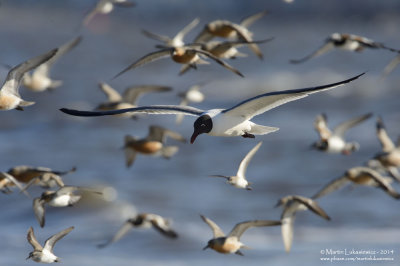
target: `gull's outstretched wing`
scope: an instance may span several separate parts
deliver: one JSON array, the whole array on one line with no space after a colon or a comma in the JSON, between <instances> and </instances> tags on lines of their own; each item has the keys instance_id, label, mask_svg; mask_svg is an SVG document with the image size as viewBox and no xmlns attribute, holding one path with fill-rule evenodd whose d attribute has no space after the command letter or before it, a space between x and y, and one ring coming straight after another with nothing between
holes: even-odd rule
<instances>
[{"instance_id":1,"label":"gull's outstretched wing","mask_svg":"<svg viewBox=\"0 0 400 266\"><path fill-rule=\"evenodd\" d=\"M125 113L129 112L134 113L158 114L181 114L195 116L200 116L204 111L193 107L187 106L165 105L155 105L151 106L145 106L115 110L105 111L82 111L64 108L62 108L59 110L70 115L77 116L100 116L113 115Z\"/></svg>"},{"instance_id":2,"label":"gull's outstretched wing","mask_svg":"<svg viewBox=\"0 0 400 266\"><path fill-rule=\"evenodd\" d=\"M271 92L259 95L248 99L230 108L226 109L222 112L227 115L238 116L244 117L246 119L250 119L255 116L286 103L306 97L311 94L331 89L336 87L341 86L354 80L365 74L366 73L361 74L356 76L342 81L325 85L314 87L299 89L289 90L283 91Z\"/></svg>"}]
</instances>

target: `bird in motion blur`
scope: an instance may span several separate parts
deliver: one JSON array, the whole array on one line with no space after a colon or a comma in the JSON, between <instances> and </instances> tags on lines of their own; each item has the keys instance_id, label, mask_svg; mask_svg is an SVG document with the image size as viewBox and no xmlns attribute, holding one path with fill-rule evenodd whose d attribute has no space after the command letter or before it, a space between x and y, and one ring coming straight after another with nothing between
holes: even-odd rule
<instances>
[{"instance_id":1,"label":"bird in motion blur","mask_svg":"<svg viewBox=\"0 0 400 266\"><path fill-rule=\"evenodd\" d=\"M282 224L281 226L282 236L286 252L290 252L293 240L293 236L295 216L298 211L302 211L309 210L313 212L317 215L327 220L330 220L330 218L325 212L318 204L315 200L301 196L295 195L290 195L280 199L276 205L276 207L283 206L283 211L281 216L281 220Z\"/></svg>"},{"instance_id":2,"label":"bird in motion blur","mask_svg":"<svg viewBox=\"0 0 400 266\"><path fill-rule=\"evenodd\" d=\"M324 44L318 49L312 53L300 59L294 59L289 61L295 64L304 62L310 59L317 57L326 53L336 48L342 49L347 51L360 52L367 48L370 49L383 49L388 50L392 52L399 52L399 50L397 49L390 48L383 44L361 36L350 34L333 33L331 36L326 39Z\"/></svg>"},{"instance_id":3,"label":"bird in motion blur","mask_svg":"<svg viewBox=\"0 0 400 266\"><path fill-rule=\"evenodd\" d=\"M146 30L142 30L142 33L147 37L158 41L162 43L162 45L156 45L157 48L174 47L180 47L185 45L184 41L183 40L187 33L188 34L199 22L199 20L200 19L196 18L186 26L180 31L172 38L168 37L168 36L156 34Z\"/></svg>"},{"instance_id":4,"label":"bird in motion blur","mask_svg":"<svg viewBox=\"0 0 400 266\"><path fill-rule=\"evenodd\" d=\"M34 70L31 75L29 72L25 72L22 80L23 86L35 92L40 92L48 90L52 90L62 85L63 82L60 80L54 80L49 76L51 68L52 68L53 64L72 49L79 44L82 38L81 37L77 37L63 45L58 48L57 51L53 57L45 62L41 64L36 68Z\"/></svg>"},{"instance_id":5,"label":"bird in motion blur","mask_svg":"<svg viewBox=\"0 0 400 266\"><path fill-rule=\"evenodd\" d=\"M93 9L88 12L85 17L82 24L85 26L87 26L97 14L109 14L114 8L114 6L123 7L132 7L136 5L134 2L127 0L98 0L98 1Z\"/></svg>"},{"instance_id":6,"label":"bird in motion blur","mask_svg":"<svg viewBox=\"0 0 400 266\"><path fill-rule=\"evenodd\" d=\"M60 262L60 258L53 254L53 249L55 244L75 228L72 226L52 236L45 241L44 248L40 245L36 238L32 227L30 227L28 231L27 238L28 242L33 246L34 251L30 252L26 260L31 259L36 262L45 263L49 263Z\"/></svg>"},{"instance_id":7,"label":"bird in motion blur","mask_svg":"<svg viewBox=\"0 0 400 266\"><path fill-rule=\"evenodd\" d=\"M366 167L353 167L345 172L343 176L340 177L333 180L325 186L312 197L312 199L316 199L331 193L339 189L347 184L351 182L355 184L380 188L384 191L390 196L396 199L400 199L400 195L391 185L392 178L383 176L378 172L370 168Z\"/></svg>"},{"instance_id":8,"label":"bird in motion blur","mask_svg":"<svg viewBox=\"0 0 400 266\"><path fill-rule=\"evenodd\" d=\"M34 104L35 102L26 101L22 99L19 93L19 88L21 84L24 74L29 71L37 67L50 59L57 53L57 48L42 55L35 57L24 62L12 68L8 73L5 81L0 89L0 109L5 111L15 109L23 111L23 107L26 107Z\"/></svg>"},{"instance_id":9,"label":"bird in motion blur","mask_svg":"<svg viewBox=\"0 0 400 266\"><path fill-rule=\"evenodd\" d=\"M239 241L241 237L246 230L252 227L257 227L274 226L281 225L281 221L263 220L257 220L247 221L236 224L228 235L225 235L224 233L217 224L208 218L202 215L200 215L203 221L210 227L213 232L213 239L209 240L207 244L203 249L204 250L210 248L220 253L229 254L235 254L243 256L243 254L239 249L247 249L249 248Z\"/></svg>"},{"instance_id":10,"label":"bird in motion blur","mask_svg":"<svg viewBox=\"0 0 400 266\"><path fill-rule=\"evenodd\" d=\"M186 142L186 139L178 133L164 128L159 126L153 125L149 127L149 132L146 138L138 139L129 135L125 136L124 148L126 160L126 166L129 167L132 165L136 157L137 153L144 154L144 155L161 156L168 159L178 152L179 147L175 146L167 146L166 141L167 137L168 137L181 142Z\"/></svg>"},{"instance_id":11,"label":"bird in motion blur","mask_svg":"<svg viewBox=\"0 0 400 266\"><path fill-rule=\"evenodd\" d=\"M129 70L136 68L155 61L161 59L170 57L173 61L180 64L184 64L184 68L188 65L196 70L198 64L208 64L210 63L202 58L208 58L214 61L219 64L225 68L242 77L244 77L243 74L229 64L208 52L191 45L185 45L187 46L171 47L167 47L159 49L158 51L152 52L142 57L127 67L115 76L114 79L121 75Z\"/></svg>"},{"instance_id":12,"label":"bird in motion blur","mask_svg":"<svg viewBox=\"0 0 400 266\"><path fill-rule=\"evenodd\" d=\"M265 93L245 100L227 109L217 109L203 110L188 106L166 105L159 105L145 106L109 111L82 111L64 108L59 109L64 113L75 116L100 116L121 114L126 112L135 113L160 114L180 114L194 116L198 117L194 123L194 131L191 137L192 144L200 134L206 133L213 136L223 136L227 137L240 136L247 138L253 138L257 135L264 135L278 130L278 128L259 125L251 121L253 117L286 103L306 97L311 94L331 89L348 83L358 78L364 74L363 73L349 79L321 86L307 88Z\"/></svg>"},{"instance_id":13,"label":"bird in motion blur","mask_svg":"<svg viewBox=\"0 0 400 266\"><path fill-rule=\"evenodd\" d=\"M267 11L263 11L245 18L238 24L232 22L227 20L216 20L209 23L205 25L203 29L194 40L193 43L206 43L215 37L227 38L230 39L244 41L252 44L249 44L249 48L261 59L263 58L263 54L256 43L252 43L253 41L253 33L247 29L248 27L268 13Z\"/></svg>"},{"instance_id":14,"label":"bird in motion blur","mask_svg":"<svg viewBox=\"0 0 400 266\"><path fill-rule=\"evenodd\" d=\"M376 125L377 135L382 147L382 151L378 153L374 156L374 160L378 161L380 166L382 166L386 172L387 172L400 183L400 174L397 167L400 167L400 137L398 140L396 145L391 139L387 133L382 117L378 117Z\"/></svg>"},{"instance_id":15,"label":"bird in motion blur","mask_svg":"<svg viewBox=\"0 0 400 266\"><path fill-rule=\"evenodd\" d=\"M56 191L48 190L43 192L41 196L34 199L33 202L33 208L35 216L38 221L40 226L44 228L45 222L45 204L54 207L70 207L77 203L81 198L83 196L75 194L75 192L80 191L85 191L92 192L98 194L102 194L102 193L89 188L80 187L72 186L63 186Z\"/></svg>"},{"instance_id":16,"label":"bird in motion blur","mask_svg":"<svg viewBox=\"0 0 400 266\"><path fill-rule=\"evenodd\" d=\"M344 138L345 133L351 128L357 125L370 118L373 114L369 113L348 120L341 123L335 127L333 131L328 128L327 121L327 117L325 114L321 114L316 117L314 124L315 130L319 133L320 139L311 146L315 149L331 153L340 153L348 155L355 151L359 149L359 144L356 142L347 142Z\"/></svg>"},{"instance_id":17,"label":"bird in motion blur","mask_svg":"<svg viewBox=\"0 0 400 266\"><path fill-rule=\"evenodd\" d=\"M129 219L128 219L111 239L103 244L99 244L98 247L101 248L105 247L120 240L123 237L131 230L134 228L153 228L163 235L169 238L174 239L178 237L178 235L171 227L171 221L159 215L150 213L141 213Z\"/></svg>"},{"instance_id":18,"label":"bird in motion blur","mask_svg":"<svg viewBox=\"0 0 400 266\"><path fill-rule=\"evenodd\" d=\"M99 104L94 110L116 110L120 109L136 107L139 99L142 95L149 93L158 92L167 92L172 90L172 88L167 86L153 85L143 85L131 86L125 89L124 93L122 95L105 82L99 83L99 87L103 93L107 96L107 101ZM119 115L122 117L137 118L131 114L128 113Z\"/></svg>"}]
</instances>

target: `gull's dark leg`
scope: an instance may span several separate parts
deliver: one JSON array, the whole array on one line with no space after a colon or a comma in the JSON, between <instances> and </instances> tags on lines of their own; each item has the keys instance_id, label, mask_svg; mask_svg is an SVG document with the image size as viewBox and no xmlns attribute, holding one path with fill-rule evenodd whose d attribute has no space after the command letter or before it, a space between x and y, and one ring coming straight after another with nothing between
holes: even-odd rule
<instances>
[{"instance_id":1,"label":"gull's dark leg","mask_svg":"<svg viewBox=\"0 0 400 266\"><path fill-rule=\"evenodd\" d=\"M254 135L247 132L246 132L241 136L244 138L255 138L255 136Z\"/></svg>"}]
</instances>

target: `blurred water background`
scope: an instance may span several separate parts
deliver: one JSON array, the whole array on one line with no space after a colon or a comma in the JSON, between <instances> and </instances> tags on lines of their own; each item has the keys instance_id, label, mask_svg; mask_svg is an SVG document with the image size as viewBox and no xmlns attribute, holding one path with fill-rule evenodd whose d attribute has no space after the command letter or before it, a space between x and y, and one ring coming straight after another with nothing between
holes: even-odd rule
<instances>
[{"instance_id":1,"label":"blurred water background","mask_svg":"<svg viewBox=\"0 0 400 266\"><path fill-rule=\"evenodd\" d=\"M299 213L296 221L292 252L285 254L279 227L250 229L241 240L253 249L244 251L245 256L223 255L210 250L201 251L213 234L198 214L209 216L227 233L238 222L251 219L280 219L281 209L272 208L280 197L292 194L310 196L332 179L340 176L348 168L362 164L381 149L375 131L376 114L383 116L390 136L395 140L400 133L399 68L383 81L379 78L384 67L396 54L383 50L366 50L361 53L335 51L299 65L289 64L288 60L302 57L317 48L333 32L350 33L368 37L399 49L400 2L396 0L375 1L297 0L290 4L280 1L214 1L164 0L138 1L135 8L117 8L108 16L98 15L88 28L79 29L80 22L96 1L4 0L0 6L0 63L13 65L58 46L80 34L84 37L82 43L57 63L52 70L52 77L65 81L63 86L50 93L33 93L21 87L22 98L37 103L23 111L0 112L0 170L5 171L16 165L46 166L62 171L76 165L78 171L65 177L66 184L85 186L111 186L118 192L113 202L100 201L95 204L87 200L72 208L47 208L45 228L41 229L34 216L30 200L18 193L0 196L2 211L1 219L0 265L22 265L35 263L24 260L32 248L25 239L29 226L33 226L37 237L41 243L49 236L73 224L76 228L55 246L55 254L62 258L62 265L290 265L298 263L306 265L326 265L331 263L320 261L320 249L339 249L394 250L394 262L383 262L376 265L398 265L400 258L400 220L399 203L378 189L362 187L345 188L319 200L320 204L333 219L328 222L309 212ZM269 91L291 89L320 85L348 78L365 71L366 75L351 84L279 107L254 119L257 123L281 128L278 132L252 139L200 136L193 145L168 142L180 146L180 151L170 160L139 155L131 168L125 168L122 146L125 134L143 137L147 134L148 126L154 124L175 130L189 138L192 132L193 117L187 117L180 126L175 126L175 116L143 116L136 121L113 117L97 118L79 118L68 116L57 110L62 107L90 109L105 99L96 84L104 80L121 92L129 85L154 84L173 86L172 93L147 95L140 100L140 104L178 104L176 94L199 82L209 82L202 90L207 98L198 108L229 107L246 98ZM227 19L238 23L242 17L267 9L270 13L251 26L255 39L276 38L260 47L266 58L261 62L246 48L241 48L250 56L229 62L246 76L241 78L213 63L181 76L176 75L181 67L167 58L127 73L112 81L114 75L143 55L154 50L155 42L139 33L143 29L172 36L197 16L201 22L185 39L191 41L207 22L217 19ZM375 114L373 118L348 132L347 139L359 141L361 149L350 156L325 154L310 150L309 145L318 138L312 126L315 116L325 111L332 126L348 118L370 112ZM135 230L117 243L101 250L95 247L113 235L122 223L135 211L156 213L173 219L173 226L180 236L177 240L166 239L153 230ZM247 177L253 183L253 191L240 190L207 176L211 174L234 175L241 159L261 139L264 143L249 165ZM34 197L41 193L40 187L29 191ZM0 77L4 79L8 69L0 67ZM339 262L340 265L352 265L356 263Z\"/></svg>"}]
</instances>

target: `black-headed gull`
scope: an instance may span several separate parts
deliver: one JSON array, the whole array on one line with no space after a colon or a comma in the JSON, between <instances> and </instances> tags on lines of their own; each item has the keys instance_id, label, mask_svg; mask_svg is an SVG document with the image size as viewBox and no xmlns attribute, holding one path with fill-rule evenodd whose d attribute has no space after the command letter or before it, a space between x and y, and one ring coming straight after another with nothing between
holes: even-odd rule
<instances>
[{"instance_id":1,"label":"black-headed gull","mask_svg":"<svg viewBox=\"0 0 400 266\"><path fill-rule=\"evenodd\" d=\"M214 136L223 136L227 137L240 136L247 138L254 138L254 135L264 135L278 130L278 128L265 126L256 124L249 120L254 117L283 104L306 97L311 94L322 91L331 89L348 83L360 77L363 73L354 77L338 82L326 85L308 88L265 93L245 100L228 109L219 109L203 110L188 106L162 105L144 106L133 108L109 111L82 111L62 108L61 111L70 115L79 116L100 116L121 114L126 112L156 114L181 114L199 117L194 121L194 131L191 138L191 143L193 143L198 135L205 133Z\"/></svg>"}]
</instances>

